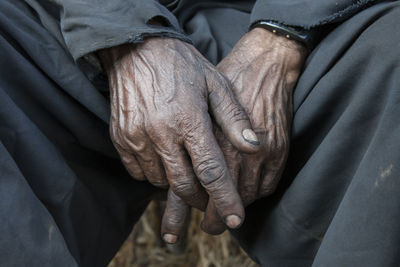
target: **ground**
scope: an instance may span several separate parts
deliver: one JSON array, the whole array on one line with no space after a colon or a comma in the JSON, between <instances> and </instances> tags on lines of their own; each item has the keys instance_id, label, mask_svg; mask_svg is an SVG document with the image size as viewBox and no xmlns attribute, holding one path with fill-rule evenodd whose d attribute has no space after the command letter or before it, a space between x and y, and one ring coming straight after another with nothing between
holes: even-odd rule
<instances>
[{"instance_id":1,"label":"ground","mask_svg":"<svg viewBox=\"0 0 400 267\"><path fill-rule=\"evenodd\" d=\"M186 241L180 246L166 246L162 241L160 237L160 202L152 202L130 235L108 267L174 267L230 267L234 266L247 267L255 267L259 266L250 259L242 249L241 249L227 231L223 234L218 236L211 236L204 233L200 230L199 225L203 215L197 211L193 211Z\"/></svg>"}]
</instances>

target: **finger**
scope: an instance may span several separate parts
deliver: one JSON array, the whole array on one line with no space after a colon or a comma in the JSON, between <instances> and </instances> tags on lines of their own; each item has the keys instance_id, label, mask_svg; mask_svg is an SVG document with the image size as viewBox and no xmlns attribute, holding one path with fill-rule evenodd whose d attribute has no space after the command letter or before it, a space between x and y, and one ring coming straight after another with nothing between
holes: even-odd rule
<instances>
[{"instance_id":1,"label":"finger","mask_svg":"<svg viewBox=\"0 0 400 267\"><path fill-rule=\"evenodd\" d=\"M274 193L282 175L284 169L283 167L285 164L286 160L286 156L282 155L281 157L276 158L273 160L271 160L267 158L266 159L263 170L261 174L261 181L260 185L258 189L258 197L256 198L260 198L268 196Z\"/></svg>"},{"instance_id":2,"label":"finger","mask_svg":"<svg viewBox=\"0 0 400 267\"><path fill-rule=\"evenodd\" d=\"M238 228L244 219L244 209L242 203L224 159L223 155L212 132L212 127L210 118L206 115L195 129L186 134L184 140L184 144L191 158L193 167L196 175L207 192L209 196L214 202L219 215L230 228Z\"/></svg>"},{"instance_id":3,"label":"finger","mask_svg":"<svg viewBox=\"0 0 400 267\"><path fill-rule=\"evenodd\" d=\"M242 157L238 150L235 148L233 146L226 138L223 134L220 128L214 125L214 134L217 140L219 146L222 152L226 162L229 170L232 176L235 185L237 185L238 180L240 173L240 166L242 161Z\"/></svg>"},{"instance_id":4,"label":"finger","mask_svg":"<svg viewBox=\"0 0 400 267\"><path fill-rule=\"evenodd\" d=\"M227 137L236 148L243 152L250 153L254 153L258 151L260 142L252 128L250 121L244 110L237 101L233 93L230 89L230 84L222 75L212 74L213 79L208 79L207 84L209 92L209 102L210 110L217 123L221 128L226 137Z\"/></svg>"},{"instance_id":5,"label":"finger","mask_svg":"<svg viewBox=\"0 0 400 267\"><path fill-rule=\"evenodd\" d=\"M173 244L177 242L184 237L186 233L189 219L190 217L190 207L178 196L170 189L168 192L168 197L165 211L163 216L162 221L161 231L162 237L166 243Z\"/></svg>"},{"instance_id":6,"label":"finger","mask_svg":"<svg viewBox=\"0 0 400 267\"><path fill-rule=\"evenodd\" d=\"M241 174L238 183L239 193L243 202L246 207L253 202L257 198L261 179L262 171L262 167L264 160L262 156L258 155L247 155L243 158L241 168Z\"/></svg>"},{"instance_id":7,"label":"finger","mask_svg":"<svg viewBox=\"0 0 400 267\"><path fill-rule=\"evenodd\" d=\"M136 158L148 181L155 186L161 188L168 188L168 183L164 169L160 158L153 148L152 144L147 136L140 130L136 130L130 137L125 139L126 146L135 154Z\"/></svg>"},{"instance_id":8,"label":"finger","mask_svg":"<svg viewBox=\"0 0 400 267\"><path fill-rule=\"evenodd\" d=\"M204 211L206 208L208 200L208 196L195 175L190 161L186 153L181 146L176 145L170 147L168 152L159 152L162 162L164 166L168 182L173 192L181 198L189 205ZM169 156L165 155L169 154Z\"/></svg>"},{"instance_id":9,"label":"finger","mask_svg":"<svg viewBox=\"0 0 400 267\"><path fill-rule=\"evenodd\" d=\"M275 170L271 170L270 173L267 169L264 174L264 172L263 172L261 185L260 186L258 190L258 193L257 198L260 198L268 196L274 193L275 191L281 176L281 173L277 173Z\"/></svg>"},{"instance_id":10,"label":"finger","mask_svg":"<svg viewBox=\"0 0 400 267\"><path fill-rule=\"evenodd\" d=\"M212 200L210 200L207 207L206 212L205 212L203 221L202 221L200 226L203 231L209 234L216 235L222 234L226 229L226 226L223 221L219 215L214 203Z\"/></svg>"},{"instance_id":11,"label":"finger","mask_svg":"<svg viewBox=\"0 0 400 267\"><path fill-rule=\"evenodd\" d=\"M148 181L153 185L160 188L168 188L169 185L166 176L162 163L157 153L151 148L147 149L149 150L141 152L136 154L138 162L142 169Z\"/></svg>"},{"instance_id":12,"label":"finger","mask_svg":"<svg viewBox=\"0 0 400 267\"><path fill-rule=\"evenodd\" d=\"M120 156L122 162L128 172L135 180L144 181L146 180L146 178L143 171L140 166L135 156L129 153L124 150L118 145L114 143L114 145L118 152Z\"/></svg>"},{"instance_id":13,"label":"finger","mask_svg":"<svg viewBox=\"0 0 400 267\"><path fill-rule=\"evenodd\" d=\"M240 154L225 137L221 131L219 127L215 127L214 132L222 151L223 151L224 157L227 163L228 168L230 171L234 180L235 185L237 185L239 175L240 165L241 159ZM222 234L226 230L226 226L217 211L214 203L211 199L208 203L207 208L200 226L203 231L209 234L216 235Z\"/></svg>"}]
</instances>

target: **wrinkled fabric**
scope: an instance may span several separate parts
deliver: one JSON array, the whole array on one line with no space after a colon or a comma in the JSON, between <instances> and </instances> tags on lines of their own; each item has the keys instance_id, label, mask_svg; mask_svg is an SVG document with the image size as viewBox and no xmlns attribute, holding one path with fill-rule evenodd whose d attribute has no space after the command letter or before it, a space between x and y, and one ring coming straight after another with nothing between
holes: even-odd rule
<instances>
[{"instance_id":1,"label":"wrinkled fabric","mask_svg":"<svg viewBox=\"0 0 400 267\"><path fill-rule=\"evenodd\" d=\"M288 25L302 27L308 29L344 21L360 11L368 7L377 3L382 2L381 0L341 0L331 1L309 0L257 0L251 13L251 23L266 19L279 22Z\"/></svg>"},{"instance_id":2,"label":"wrinkled fabric","mask_svg":"<svg viewBox=\"0 0 400 267\"><path fill-rule=\"evenodd\" d=\"M206 1L200 0L180 0L176 7L172 9L173 13L177 16L182 27L184 28L188 19L199 10L222 7L225 8L231 8L251 14L247 22L247 27L258 21L276 21L286 25L302 27L307 29L324 26L330 24L344 21L364 9L378 3L382 0L349 0L331 1L309 0L248 0L250 1L242 0L230 1L224 0L214 1L210 0ZM226 25L234 23L235 17L229 19L224 21Z\"/></svg>"},{"instance_id":3,"label":"wrinkled fabric","mask_svg":"<svg viewBox=\"0 0 400 267\"><path fill-rule=\"evenodd\" d=\"M177 38L185 41L189 41L182 32L174 15L164 6L155 0L87 0L83 1L79 0L25 0L38 15L43 25L59 42L64 43L67 48L74 59L77 60L83 56L101 49L119 45L126 43L135 43L142 42L145 37L150 36L160 36ZM155 18L167 25L160 26L152 25L148 22Z\"/></svg>"},{"instance_id":4,"label":"wrinkled fabric","mask_svg":"<svg viewBox=\"0 0 400 267\"><path fill-rule=\"evenodd\" d=\"M294 93L294 116L290 154L284 175L275 194L257 202L246 210L246 219L241 229L235 233L249 254L264 266L398 266L400 261L400 232L398 226L400 222L400 70L400 3L396 2L377 5L359 13L339 26L327 36L309 57Z\"/></svg>"},{"instance_id":5,"label":"wrinkled fabric","mask_svg":"<svg viewBox=\"0 0 400 267\"><path fill-rule=\"evenodd\" d=\"M134 223L140 216L156 189L145 183L133 181L125 170L109 138L108 123L110 111L108 98L93 86L62 47L41 25L28 7L17 1L0 1L0 222L0 266L104 266L114 255L131 230Z\"/></svg>"},{"instance_id":6,"label":"wrinkled fabric","mask_svg":"<svg viewBox=\"0 0 400 267\"><path fill-rule=\"evenodd\" d=\"M211 9L231 9L246 13L252 13L245 23L240 23L241 27L247 27L256 22L262 20L272 20L288 25L310 28L320 27L329 24L343 21L369 6L381 2L377 0L350 0L330 1L308 0L236 0L232 1L222 0L205 1L201 0L115 0L111 1L103 0L24 0L37 14L42 24L70 53L75 60L98 50L126 43L135 43L142 42L144 38L151 36L159 36L176 38L191 43L191 39L186 36L185 32L188 20L199 13ZM239 25L235 13L230 16L221 18L217 21L227 26L232 25ZM157 18L164 23L163 27L148 24L153 18Z\"/></svg>"}]
</instances>

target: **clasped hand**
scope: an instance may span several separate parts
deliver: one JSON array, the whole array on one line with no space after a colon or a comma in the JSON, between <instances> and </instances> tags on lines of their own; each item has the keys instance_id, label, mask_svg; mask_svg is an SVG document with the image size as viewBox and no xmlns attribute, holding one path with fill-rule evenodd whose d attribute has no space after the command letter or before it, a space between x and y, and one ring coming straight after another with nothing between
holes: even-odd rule
<instances>
[{"instance_id":1,"label":"clasped hand","mask_svg":"<svg viewBox=\"0 0 400 267\"><path fill-rule=\"evenodd\" d=\"M291 91L299 74L304 53L300 46L287 47L297 58L282 61L279 57L286 53L266 52L260 49L266 30L256 29L245 35L228 56L217 68L212 65L192 46L176 39L164 38L148 38L144 43L136 45L124 45L101 51L100 56L108 74L110 86L111 111L110 130L111 138L126 168L135 180L147 180L155 186L168 189L167 207L163 217L162 232L167 242L174 243L182 236L190 206L207 212L201 228L210 233L220 233L227 227L238 228L244 219L244 206L258 198L272 192L281 173L287 156L291 118ZM268 33L267 38L275 38ZM248 43L252 40L257 43Z\"/></svg>"}]
</instances>

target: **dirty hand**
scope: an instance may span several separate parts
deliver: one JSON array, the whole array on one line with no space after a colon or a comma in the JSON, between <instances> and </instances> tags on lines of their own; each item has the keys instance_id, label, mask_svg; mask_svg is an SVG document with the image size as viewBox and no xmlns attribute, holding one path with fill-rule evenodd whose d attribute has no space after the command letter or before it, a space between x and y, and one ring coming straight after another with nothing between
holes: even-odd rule
<instances>
[{"instance_id":1,"label":"dirty hand","mask_svg":"<svg viewBox=\"0 0 400 267\"><path fill-rule=\"evenodd\" d=\"M231 52L217 67L232 83L235 96L246 111L257 134L261 146L259 152L255 154L240 153L223 134L217 125L215 133L239 192L245 206L257 199L273 193L283 171L289 150L289 135L292 118L292 94L307 53L304 47L298 43L273 34L263 29L255 28L244 36L235 46ZM206 214L201 226L204 231L213 234L222 233L226 228L216 210L212 199L208 204ZM180 200L175 198L176 206L180 206L180 212L176 212L175 221L180 221L184 224L188 207ZM163 228L168 228L168 222L164 222Z\"/></svg>"},{"instance_id":2,"label":"dirty hand","mask_svg":"<svg viewBox=\"0 0 400 267\"><path fill-rule=\"evenodd\" d=\"M217 67L232 83L234 93L239 102L244 108L249 117L260 142L260 151L254 154L239 153L223 135L217 127L216 133L220 146L224 153L229 168L233 176L244 205L247 206L257 199L267 196L273 193L284 169L289 150L290 134L293 113L292 102L293 91L307 54L306 49L299 43L271 33L265 29L255 28L244 36L236 45L232 51ZM225 226L221 223L212 200L210 200L202 226L203 230L212 234L219 234L225 230Z\"/></svg>"},{"instance_id":3,"label":"dirty hand","mask_svg":"<svg viewBox=\"0 0 400 267\"><path fill-rule=\"evenodd\" d=\"M147 38L144 43L135 45L128 44L101 51L100 56L108 74L110 86L111 110L110 132L112 140L121 157L123 163L133 178L139 180L147 180L157 187L169 188L170 203L177 199L195 207L204 210L207 204L208 198L212 199L218 213L231 228L237 227L245 217L242 203L213 132L210 113L229 140L239 150L250 153L258 151L258 141L251 127L250 121L242 108L235 99L228 81L192 46L174 38ZM168 216L174 228L174 214Z\"/></svg>"}]
</instances>

